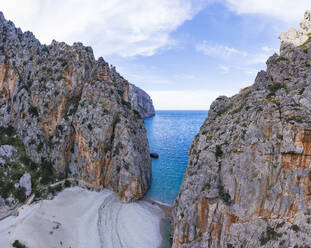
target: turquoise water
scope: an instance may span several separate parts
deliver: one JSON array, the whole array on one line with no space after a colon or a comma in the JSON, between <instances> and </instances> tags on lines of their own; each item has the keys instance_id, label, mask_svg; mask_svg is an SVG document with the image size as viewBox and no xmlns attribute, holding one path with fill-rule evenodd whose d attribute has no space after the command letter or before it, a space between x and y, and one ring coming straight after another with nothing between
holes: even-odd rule
<instances>
[{"instance_id":1,"label":"turquoise water","mask_svg":"<svg viewBox=\"0 0 311 248\"><path fill-rule=\"evenodd\" d=\"M151 152L155 152L159 154L159 159L152 159L152 182L149 190L146 196L155 200L167 203L172 204L178 193L181 184L188 160L188 150L195 135L197 134L207 115L207 111L156 111L156 115L149 119L145 120L145 123Z\"/></svg>"}]
</instances>

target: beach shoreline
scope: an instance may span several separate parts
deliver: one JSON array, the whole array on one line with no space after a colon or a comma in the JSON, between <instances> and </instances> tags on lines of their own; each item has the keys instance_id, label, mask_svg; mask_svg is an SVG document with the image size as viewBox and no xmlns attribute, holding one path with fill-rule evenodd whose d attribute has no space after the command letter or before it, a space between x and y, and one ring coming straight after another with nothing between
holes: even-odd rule
<instances>
[{"instance_id":1,"label":"beach shoreline","mask_svg":"<svg viewBox=\"0 0 311 248\"><path fill-rule=\"evenodd\" d=\"M52 247L73 247L77 248L96 247L114 248L131 247L162 247L167 247L168 241L165 235L167 231L163 225L163 219L166 219L168 212L165 212L165 206L158 203L155 204L145 199L132 203L121 203L114 193L105 189L99 192L91 191L78 187L66 188L51 200L43 200L29 205L25 205L20 208L18 216L10 216L0 221L0 247L10 247L15 240L17 240L32 248L39 248L48 245ZM102 233L100 232L99 223L100 219L103 224ZM149 233L143 237L142 232ZM111 230L108 235L107 229ZM103 207L104 212L100 211Z\"/></svg>"}]
</instances>

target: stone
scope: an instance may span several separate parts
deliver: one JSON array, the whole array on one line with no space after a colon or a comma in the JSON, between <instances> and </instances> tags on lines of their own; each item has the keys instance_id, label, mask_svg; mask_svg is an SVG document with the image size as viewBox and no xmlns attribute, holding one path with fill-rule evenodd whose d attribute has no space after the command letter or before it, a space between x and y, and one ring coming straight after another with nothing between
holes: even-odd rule
<instances>
[{"instance_id":1,"label":"stone","mask_svg":"<svg viewBox=\"0 0 311 248\"><path fill-rule=\"evenodd\" d=\"M311 48L311 41L301 44L310 30L310 12L306 12L301 31L290 30L286 35L281 36L281 55L274 54L267 60L267 70L259 72L253 85L244 89L230 98L222 96L216 99L212 104L207 118L192 142L189 152L189 160L182 184L173 208L173 248L194 248L207 247L211 248L234 247L250 248L255 247L308 247L311 243L311 128L311 76L309 52Z\"/></svg>"},{"instance_id":2,"label":"stone","mask_svg":"<svg viewBox=\"0 0 311 248\"><path fill-rule=\"evenodd\" d=\"M0 199L0 207L4 206L5 204L5 202L3 198L1 196Z\"/></svg>"},{"instance_id":3,"label":"stone","mask_svg":"<svg viewBox=\"0 0 311 248\"><path fill-rule=\"evenodd\" d=\"M15 209L11 211L11 215L15 217L17 217L19 214L18 210Z\"/></svg>"},{"instance_id":4,"label":"stone","mask_svg":"<svg viewBox=\"0 0 311 248\"><path fill-rule=\"evenodd\" d=\"M14 155L15 152L17 151L15 147L10 145L4 145L0 146L0 157L5 158L12 159Z\"/></svg>"},{"instance_id":5,"label":"stone","mask_svg":"<svg viewBox=\"0 0 311 248\"><path fill-rule=\"evenodd\" d=\"M20 187L24 187L26 190L26 196L29 196L30 195L32 191L31 176L29 173L25 173L20 179L19 181L19 185Z\"/></svg>"}]
</instances>

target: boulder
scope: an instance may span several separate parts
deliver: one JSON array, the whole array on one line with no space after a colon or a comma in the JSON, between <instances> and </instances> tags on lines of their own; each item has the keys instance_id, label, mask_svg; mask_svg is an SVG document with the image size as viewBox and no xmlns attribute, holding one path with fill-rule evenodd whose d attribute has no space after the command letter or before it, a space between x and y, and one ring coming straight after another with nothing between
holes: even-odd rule
<instances>
[{"instance_id":1,"label":"boulder","mask_svg":"<svg viewBox=\"0 0 311 248\"><path fill-rule=\"evenodd\" d=\"M17 150L16 149L14 146L10 145L3 145L1 146L0 147L0 157L10 159L12 159Z\"/></svg>"},{"instance_id":2,"label":"boulder","mask_svg":"<svg viewBox=\"0 0 311 248\"><path fill-rule=\"evenodd\" d=\"M24 187L26 190L25 194L27 195L25 196L29 196L30 195L32 191L31 176L29 173L25 173L20 179L19 181L19 185L20 187Z\"/></svg>"},{"instance_id":3,"label":"boulder","mask_svg":"<svg viewBox=\"0 0 311 248\"><path fill-rule=\"evenodd\" d=\"M159 154L157 153L150 153L150 157L153 158L157 158L155 159L159 158Z\"/></svg>"}]
</instances>

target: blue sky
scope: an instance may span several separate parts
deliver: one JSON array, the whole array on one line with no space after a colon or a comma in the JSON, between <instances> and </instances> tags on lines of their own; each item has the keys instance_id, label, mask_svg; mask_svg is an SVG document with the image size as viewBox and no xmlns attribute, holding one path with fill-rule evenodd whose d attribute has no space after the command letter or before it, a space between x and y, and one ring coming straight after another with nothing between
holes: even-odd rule
<instances>
[{"instance_id":1,"label":"blue sky","mask_svg":"<svg viewBox=\"0 0 311 248\"><path fill-rule=\"evenodd\" d=\"M286 31L292 26L297 28L303 17L304 10L311 8L311 2L307 0L294 1L290 0L222 0L145 0L112 0L108 1L96 0L25 0L21 2L17 0L6 1L0 0L0 9L4 14L6 18L11 20L24 31L31 30L41 42L49 44L52 39L69 42L80 41L93 47L96 56L103 56L106 61L116 66L118 71L131 82L147 91L151 96L157 109L208 109L212 101L219 95L232 95L236 93L242 88L252 84L258 71L265 68L265 62L267 58L279 49L279 34Z\"/></svg>"}]
</instances>

